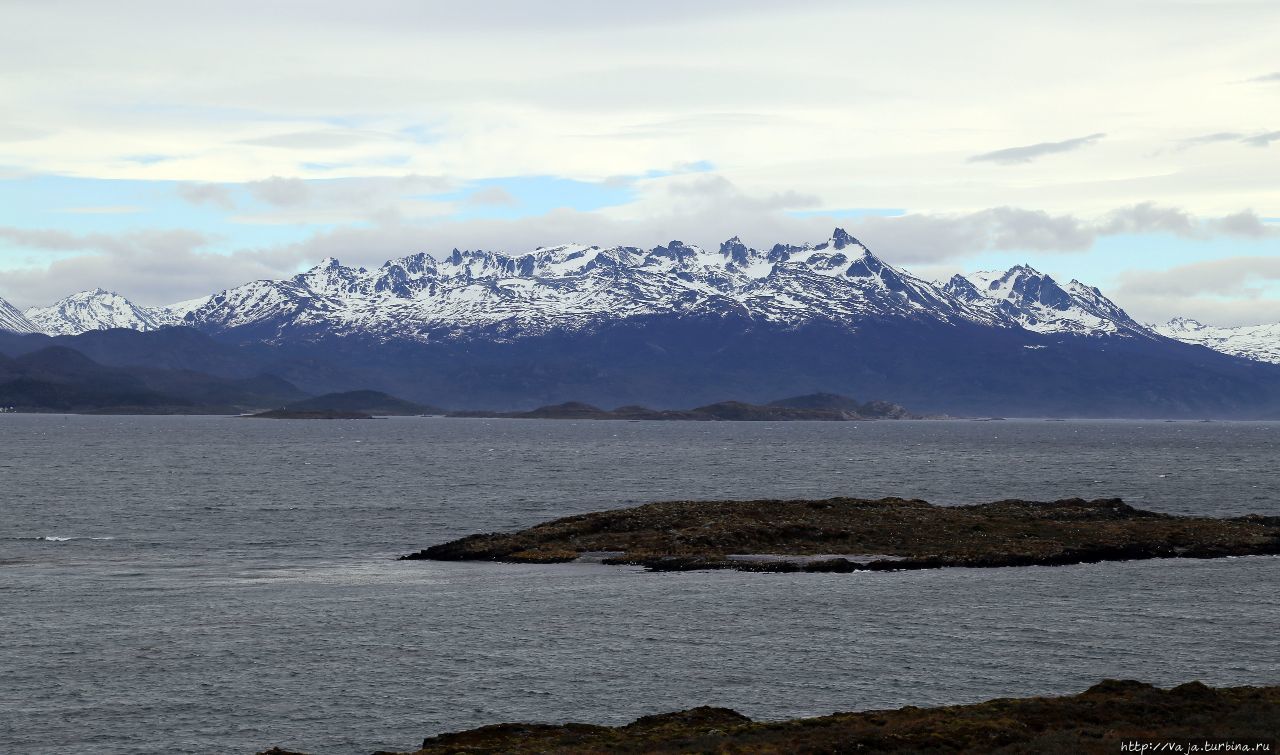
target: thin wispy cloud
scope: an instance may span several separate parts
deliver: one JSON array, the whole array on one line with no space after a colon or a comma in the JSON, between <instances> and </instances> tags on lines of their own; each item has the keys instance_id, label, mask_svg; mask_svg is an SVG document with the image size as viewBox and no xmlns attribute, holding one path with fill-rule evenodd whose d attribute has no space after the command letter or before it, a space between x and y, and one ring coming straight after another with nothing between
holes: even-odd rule
<instances>
[{"instance_id":1,"label":"thin wispy cloud","mask_svg":"<svg viewBox=\"0 0 1280 755\"><path fill-rule=\"evenodd\" d=\"M1270 131L1254 133L1248 133L1236 131L1225 131L1201 135L1183 139L1176 142L1175 150L1179 151L1212 144L1233 143L1256 147L1267 147L1271 142L1280 140L1280 131Z\"/></svg>"},{"instance_id":2,"label":"thin wispy cloud","mask_svg":"<svg viewBox=\"0 0 1280 755\"><path fill-rule=\"evenodd\" d=\"M1255 83L1280 83L1280 72L1271 72L1273 73L1266 74L1249 79L1250 82Z\"/></svg>"},{"instance_id":3,"label":"thin wispy cloud","mask_svg":"<svg viewBox=\"0 0 1280 755\"><path fill-rule=\"evenodd\" d=\"M1179 140L1178 146L1183 149L1208 144L1239 141L1245 138L1246 135L1238 132L1217 132Z\"/></svg>"},{"instance_id":4,"label":"thin wispy cloud","mask_svg":"<svg viewBox=\"0 0 1280 755\"><path fill-rule=\"evenodd\" d=\"M1241 142L1248 145L1256 147L1267 147L1272 142L1280 139L1280 131L1270 131L1243 138Z\"/></svg>"},{"instance_id":5,"label":"thin wispy cloud","mask_svg":"<svg viewBox=\"0 0 1280 755\"><path fill-rule=\"evenodd\" d=\"M1000 164L1019 164L1028 163L1045 156L1073 151L1092 145L1106 136L1104 132L1055 142L1045 142L1023 146L1002 149L972 156L967 161L972 162L992 162Z\"/></svg>"},{"instance_id":6,"label":"thin wispy cloud","mask_svg":"<svg viewBox=\"0 0 1280 755\"><path fill-rule=\"evenodd\" d=\"M312 131L284 133L243 140L239 143L248 145L300 150L327 149L342 149L375 142L397 141L397 137L380 132L345 130L333 130L329 131Z\"/></svg>"}]
</instances>

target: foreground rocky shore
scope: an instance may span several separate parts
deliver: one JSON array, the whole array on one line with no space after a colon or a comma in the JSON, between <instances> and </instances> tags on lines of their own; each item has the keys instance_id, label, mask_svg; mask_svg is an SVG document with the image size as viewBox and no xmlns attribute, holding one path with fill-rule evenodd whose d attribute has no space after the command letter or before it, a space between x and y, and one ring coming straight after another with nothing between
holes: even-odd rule
<instances>
[{"instance_id":1,"label":"foreground rocky shore","mask_svg":"<svg viewBox=\"0 0 1280 755\"><path fill-rule=\"evenodd\" d=\"M1249 746L1268 744L1274 752L1280 725L1280 687L1239 687L1215 689L1195 681L1166 690L1141 682L1107 680L1075 696L993 700L973 705L857 712L778 722L756 722L730 709L703 707L681 712L648 716L621 727L580 724L501 724L428 738L411 755L526 753L830 753L842 752L1103 753L1114 755L1128 742L1174 741L1182 745L1231 742ZM302 755L274 747L259 755Z\"/></svg>"},{"instance_id":2,"label":"foreground rocky shore","mask_svg":"<svg viewBox=\"0 0 1280 755\"><path fill-rule=\"evenodd\" d=\"M604 563L642 565L654 570L731 569L754 571L844 572L958 567L988 567L1067 564L1169 557L1206 558L1280 553L1280 517L1249 516L1227 519L1167 515L1133 508L1119 499L1039 501L1008 500L969 506L935 506L921 500L832 498L823 500L696 501L666 502L563 518L516 532L473 535L401 557L406 560L481 560L539 564L598 559Z\"/></svg>"}]
</instances>

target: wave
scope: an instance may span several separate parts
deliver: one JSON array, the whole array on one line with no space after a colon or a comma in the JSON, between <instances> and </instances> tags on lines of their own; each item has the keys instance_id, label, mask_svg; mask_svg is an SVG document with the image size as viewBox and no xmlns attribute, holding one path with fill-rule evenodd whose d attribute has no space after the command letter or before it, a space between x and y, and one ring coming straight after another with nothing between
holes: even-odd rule
<instances>
[{"instance_id":1,"label":"wave","mask_svg":"<svg viewBox=\"0 0 1280 755\"><path fill-rule=\"evenodd\" d=\"M30 541L65 542L79 540L92 540L96 541L109 540L114 540L116 536L69 536L47 535L45 536L23 536L2 538L7 540Z\"/></svg>"}]
</instances>

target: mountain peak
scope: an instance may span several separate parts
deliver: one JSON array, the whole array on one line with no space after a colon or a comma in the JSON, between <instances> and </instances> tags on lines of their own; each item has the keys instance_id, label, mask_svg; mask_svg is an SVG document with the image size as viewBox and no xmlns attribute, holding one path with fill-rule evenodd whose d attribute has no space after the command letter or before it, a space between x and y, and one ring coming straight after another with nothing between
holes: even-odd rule
<instances>
[{"instance_id":1,"label":"mountain peak","mask_svg":"<svg viewBox=\"0 0 1280 755\"><path fill-rule=\"evenodd\" d=\"M140 306L117 293L100 288L95 288L73 294L47 307L32 307L24 313L26 319L40 331L50 335L74 335L88 331L121 328L148 331L173 322L172 313L162 308L153 309Z\"/></svg>"},{"instance_id":2,"label":"mountain peak","mask_svg":"<svg viewBox=\"0 0 1280 755\"><path fill-rule=\"evenodd\" d=\"M1164 328L1175 331L1195 331L1207 329L1205 324L1193 318L1179 316L1171 318L1166 324Z\"/></svg>"},{"instance_id":3,"label":"mountain peak","mask_svg":"<svg viewBox=\"0 0 1280 755\"><path fill-rule=\"evenodd\" d=\"M38 332L38 327L27 319L19 309L0 297L0 331L23 333L29 333Z\"/></svg>"},{"instance_id":4,"label":"mountain peak","mask_svg":"<svg viewBox=\"0 0 1280 755\"><path fill-rule=\"evenodd\" d=\"M836 227L831 236L829 242L833 248L838 250L851 245L863 246L860 241L851 235L842 228Z\"/></svg>"},{"instance_id":5,"label":"mountain peak","mask_svg":"<svg viewBox=\"0 0 1280 755\"><path fill-rule=\"evenodd\" d=\"M1015 264L1006 271L1005 276L1011 276L1017 274L1045 278L1050 277L1025 262L1020 264Z\"/></svg>"},{"instance_id":6,"label":"mountain peak","mask_svg":"<svg viewBox=\"0 0 1280 755\"><path fill-rule=\"evenodd\" d=\"M740 265L746 265L749 261L751 251L747 245L741 241L737 235L721 243L719 250L722 255L729 258L734 262Z\"/></svg>"},{"instance_id":7,"label":"mountain peak","mask_svg":"<svg viewBox=\"0 0 1280 755\"><path fill-rule=\"evenodd\" d=\"M1029 330L1045 333L1074 333L1086 335L1101 335L1114 334L1153 337L1153 331L1136 322L1097 289L1074 280L1062 287L1050 276L1024 263L1015 265L1004 271L981 271L964 277L974 290L970 292L965 283L953 278L945 287L948 293L993 312Z\"/></svg>"},{"instance_id":8,"label":"mountain peak","mask_svg":"<svg viewBox=\"0 0 1280 755\"><path fill-rule=\"evenodd\" d=\"M958 298L963 301L972 302L982 299L983 295L971 280L960 274L956 274L942 287L944 291Z\"/></svg>"}]
</instances>

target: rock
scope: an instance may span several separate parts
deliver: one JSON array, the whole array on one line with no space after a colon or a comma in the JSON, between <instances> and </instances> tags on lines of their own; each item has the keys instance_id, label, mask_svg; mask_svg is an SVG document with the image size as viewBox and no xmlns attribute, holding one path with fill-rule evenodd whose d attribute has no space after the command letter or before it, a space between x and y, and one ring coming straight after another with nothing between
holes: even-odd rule
<instances>
[{"instance_id":1,"label":"rock","mask_svg":"<svg viewBox=\"0 0 1280 755\"><path fill-rule=\"evenodd\" d=\"M1125 739L1186 742L1208 738L1246 743L1273 742L1280 725L1280 687L1241 687L1214 689L1194 681L1167 691L1136 680L1105 680L1080 694L1060 697L1003 698L976 704L931 708L907 706L898 709L847 713L785 721L757 722L726 708L705 707L643 717L620 728L570 722L559 725L524 723L499 724L426 738L416 755L572 753L579 754L735 752L780 755L801 752L862 752L913 753L924 752L1115 753ZM277 747L260 755L291 755Z\"/></svg>"},{"instance_id":2,"label":"rock","mask_svg":"<svg viewBox=\"0 0 1280 755\"><path fill-rule=\"evenodd\" d=\"M675 501L569 517L540 524L518 532L478 534L427 548L401 559L476 560L545 563L569 562L583 552L615 552L603 563L641 565L655 571L726 569L762 572L835 572L909 570L948 567L987 568L1039 565L1048 566L1158 558L1212 558L1280 553L1280 524L1272 517L1239 517L1227 519L1167 515L1136 509L1115 498L1093 500L1069 499L1047 502L1008 500L969 506L934 506L920 500L834 498L825 500Z\"/></svg>"}]
</instances>

